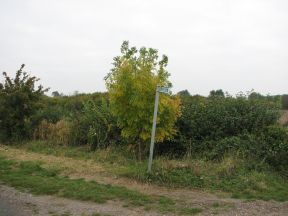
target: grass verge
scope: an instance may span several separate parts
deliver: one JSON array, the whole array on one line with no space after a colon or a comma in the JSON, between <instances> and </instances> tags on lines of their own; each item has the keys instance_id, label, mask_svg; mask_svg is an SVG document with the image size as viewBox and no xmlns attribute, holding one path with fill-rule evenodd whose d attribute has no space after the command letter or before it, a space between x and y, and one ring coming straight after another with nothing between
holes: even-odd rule
<instances>
[{"instance_id":1,"label":"grass verge","mask_svg":"<svg viewBox=\"0 0 288 216\"><path fill-rule=\"evenodd\" d=\"M141 163L131 156L123 151L113 149L99 150L95 152L91 152L84 148L51 146L44 142L32 142L25 145L24 148L30 151L58 156L62 156L84 160L90 159L96 161L106 168L104 169L113 174L138 180L144 182L152 182L161 185L173 187L201 188L213 191L219 190L231 193L233 198L254 199L284 201L288 201L288 183L287 178L281 176L277 173L272 171L266 167L258 167L253 165L253 161L245 161L229 155L219 162L215 162L200 160L169 160L165 158L159 158L154 160L153 169L153 174L148 175L146 171L147 167L146 161Z\"/></svg>"},{"instance_id":2,"label":"grass verge","mask_svg":"<svg viewBox=\"0 0 288 216\"><path fill-rule=\"evenodd\" d=\"M55 195L61 197L70 198L78 200L87 200L99 203L104 203L109 200L117 201L118 200L122 201L128 206L143 207L148 210L152 209L162 212L172 212L176 214L181 213L181 208L175 204L173 200L163 196L155 196L143 194L137 191L128 189L126 187L114 186L106 184L100 184L94 181L86 181L83 179L72 179L59 175L59 170L43 168L39 162L32 161L18 162L13 160L9 160L0 154L0 182L2 182L13 187L39 195Z\"/></svg>"}]
</instances>

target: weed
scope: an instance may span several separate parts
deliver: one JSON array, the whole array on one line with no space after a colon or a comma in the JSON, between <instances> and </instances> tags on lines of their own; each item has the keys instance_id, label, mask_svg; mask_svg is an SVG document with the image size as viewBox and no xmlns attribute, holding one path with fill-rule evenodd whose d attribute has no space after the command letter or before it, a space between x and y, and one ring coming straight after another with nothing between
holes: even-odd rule
<instances>
[{"instance_id":1,"label":"weed","mask_svg":"<svg viewBox=\"0 0 288 216\"><path fill-rule=\"evenodd\" d=\"M219 208L220 207L220 203L216 202L212 204L212 207L215 208Z\"/></svg>"},{"instance_id":2,"label":"weed","mask_svg":"<svg viewBox=\"0 0 288 216\"><path fill-rule=\"evenodd\" d=\"M102 216L98 213L93 213L92 216Z\"/></svg>"},{"instance_id":3,"label":"weed","mask_svg":"<svg viewBox=\"0 0 288 216\"><path fill-rule=\"evenodd\" d=\"M181 211L182 214L187 215L194 215L199 213L203 211L202 209L198 208L183 208Z\"/></svg>"},{"instance_id":4,"label":"weed","mask_svg":"<svg viewBox=\"0 0 288 216\"><path fill-rule=\"evenodd\" d=\"M159 202L159 210L162 212L167 212L165 211L174 212L176 211L175 206L175 204L173 200L167 198L162 196L162 198L161 196L158 202Z\"/></svg>"},{"instance_id":5,"label":"weed","mask_svg":"<svg viewBox=\"0 0 288 216\"><path fill-rule=\"evenodd\" d=\"M52 216L70 216L73 215L69 212L66 212L58 214L58 213L53 212L49 213L51 212L48 213Z\"/></svg>"}]
</instances>

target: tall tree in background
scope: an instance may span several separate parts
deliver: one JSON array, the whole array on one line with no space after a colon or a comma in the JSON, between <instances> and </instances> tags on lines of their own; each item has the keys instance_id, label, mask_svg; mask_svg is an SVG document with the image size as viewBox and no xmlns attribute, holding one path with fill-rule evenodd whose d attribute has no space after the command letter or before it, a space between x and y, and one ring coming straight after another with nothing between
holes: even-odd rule
<instances>
[{"instance_id":1,"label":"tall tree in background","mask_svg":"<svg viewBox=\"0 0 288 216\"><path fill-rule=\"evenodd\" d=\"M225 95L222 89L217 89L219 90L214 90L210 91L209 97L225 97Z\"/></svg>"},{"instance_id":2,"label":"tall tree in background","mask_svg":"<svg viewBox=\"0 0 288 216\"><path fill-rule=\"evenodd\" d=\"M128 41L124 41L121 47L121 55L114 58L113 68L109 74L105 78L110 100L112 112L117 118L118 125L121 129L121 135L125 138L129 138L138 144L138 151L140 161L143 150L148 146L146 144L150 137L153 118L153 110L154 106L155 92L157 85L172 87L172 84L168 81L169 74L166 69L168 61L167 56L163 55L162 59L158 61L158 51L154 49L142 47L139 51L134 47L129 47ZM161 141L167 138L171 138L176 133L174 126L175 122L180 114L180 99L177 97L163 94L160 98L158 113L157 124L156 141Z\"/></svg>"},{"instance_id":3,"label":"tall tree in background","mask_svg":"<svg viewBox=\"0 0 288 216\"><path fill-rule=\"evenodd\" d=\"M38 107L40 98L48 89L44 89L40 84L35 90L35 84L39 79L34 76L30 76L25 72L23 72L24 64L22 64L20 68L16 73L15 78L10 78L5 71L3 72L4 82L0 84L0 138L2 141L15 140L21 140L29 137L32 123L31 120L32 115L34 114Z\"/></svg>"}]
</instances>

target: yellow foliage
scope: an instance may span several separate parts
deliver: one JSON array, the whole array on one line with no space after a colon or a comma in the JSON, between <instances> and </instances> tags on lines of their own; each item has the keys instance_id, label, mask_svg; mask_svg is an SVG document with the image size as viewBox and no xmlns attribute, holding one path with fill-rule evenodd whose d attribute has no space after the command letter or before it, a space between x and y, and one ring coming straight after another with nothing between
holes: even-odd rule
<instances>
[{"instance_id":1,"label":"yellow foliage","mask_svg":"<svg viewBox=\"0 0 288 216\"><path fill-rule=\"evenodd\" d=\"M110 104L112 109L112 113L117 117L118 126L122 129L121 133L123 137L141 141L143 143L150 139L153 116L155 93L157 86L158 85L171 87L173 85L168 81L169 74L166 69L168 58L164 55L161 60L158 60L158 51L154 49L141 48L139 51L134 47L130 48L128 42L124 42L121 48L122 56L114 58L113 68L106 78L106 83L109 93ZM161 94L160 96L157 120L156 141L159 142L173 137L176 132L176 130L174 126L177 119L180 115L180 98L177 96L173 96L171 94Z\"/></svg>"}]
</instances>

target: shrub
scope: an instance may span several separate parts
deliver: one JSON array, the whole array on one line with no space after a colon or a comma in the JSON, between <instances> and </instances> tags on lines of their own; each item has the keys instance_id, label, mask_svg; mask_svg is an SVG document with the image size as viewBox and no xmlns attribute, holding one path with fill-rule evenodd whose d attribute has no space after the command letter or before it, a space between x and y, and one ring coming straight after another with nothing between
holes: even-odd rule
<instances>
[{"instance_id":1,"label":"shrub","mask_svg":"<svg viewBox=\"0 0 288 216\"><path fill-rule=\"evenodd\" d=\"M88 144L91 148L91 150L95 150L97 148L102 148L106 147L116 141L118 141L119 135L120 132L116 126L115 120L111 113L108 105L108 101L103 98L102 102L99 104L97 104L91 100L83 104L83 108L81 112L75 114L71 120L72 122L71 135L70 139L71 143L75 145Z\"/></svg>"},{"instance_id":2,"label":"shrub","mask_svg":"<svg viewBox=\"0 0 288 216\"><path fill-rule=\"evenodd\" d=\"M181 136L187 150L192 144L192 150L198 152L203 152L211 148L211 141L216 141L235 136L250 133L254 134L263 131L267 126L276 124L280 114L277 106L275 103L264 100L249 100L246 96L240 95L235 98L230 96L222 97L213 97L205 98L197 96L191 97L182 97L182 105L183 103L182 115L177 123L179 130L179 136ZM204 145L203 142L209 142Z\"/></svg>"},{"instance_id":3,"label":"shrub","mask_svg":"<svg viewBox=\"0 0 288 216\"><path fill-rule=\"evenodd\" d=\"M259 140L257 140L260 145L259 149L255 149L255 154L258 154L258 157L265 161L270 165L281 171L285 171L285 175L288 176L288 171L287 173L288 167L288 132L287 128L285 128L277 126L271 126L266 128L261 134L261 136L258 135L254 137Z\"/></svg>"},{"instance_id":4,"label":"shrub","mask_svg":"<svg viewBox=\"0 0 288 216\"><path fill-rule=\"evenodd\" d=\"M92 150L95 150L97 148L102 148L106 147L114 141L118 134L117 133L118 129L117 129L115 120L111 113L109 108L108 106L108 102L104 100L103 99L101 105L96 105L96 104L90 101L84 105L84 114L89 122L90 122L89 130L87 138L88 138L88 143L91 147Z\"/></svg>"},{"instance_id":5,"label":"shrub","mask_svg":"<svg viewBox=\"0 0 288 216\"><path fill-rule=\"evenodd\" d=\"M247 149L244 147L246 146L248 142L243 141L240 136L234 136L230 137L227 137L216 141L212 140L205 141L201 144L207 149L203 154L204 154L206 158L213 160L221 160L225 155L234 154L240 154L245 155Z\"/></svg>"},{"instance_id":6,"label":"shrub","mask_svg":"<svg viewBox=\"0 0 288 216\"><path fill-rule=\"evenodd\" d=\"M220 140L212 140L206 141L202 143L203 147L207 149L203 154L207 159L214 160L221 160L224 156L228 154L237 155L237 157L244 158L248 159L253 158L254 161L258 161L258 165L266 163L275 169L279 171L284 171L288 169L288 134L287 129L277 126L273 125L265 128L261 133L255 134L244 134L237 136L227 137ZM287 170L284 174L288 176Z\"/></svg>"},{"instance_id":7,"label":"shrub","mask_svg":"<svg viewBox=\"0 0 288 216\"><path fill-rule=\"evenodd\" d=\"M44 89L40 84L37 88L35 87L36 83L39 79L33 76L28 75L23 69L25 65L23 63L20 69L16 73L15 78L10 78L5 71L3 74L4 78L4 82L0 84L0 140L5 141L20 141L24 139L28 139L32 135L33 127L32 117L33 115L39 107L39 102L42 95L49 89Z\"/></svg>"}]
</instances>

